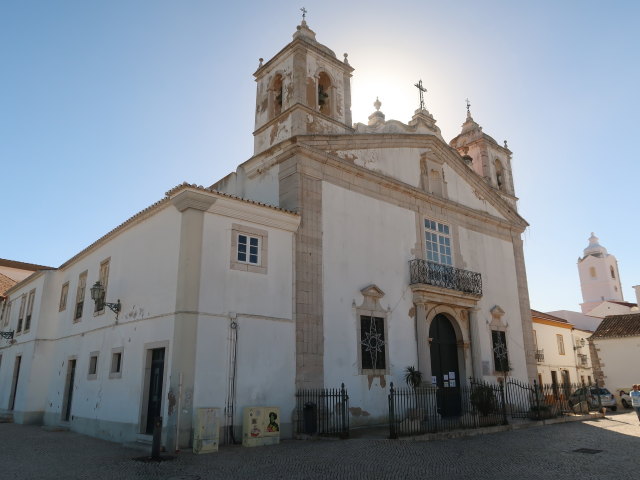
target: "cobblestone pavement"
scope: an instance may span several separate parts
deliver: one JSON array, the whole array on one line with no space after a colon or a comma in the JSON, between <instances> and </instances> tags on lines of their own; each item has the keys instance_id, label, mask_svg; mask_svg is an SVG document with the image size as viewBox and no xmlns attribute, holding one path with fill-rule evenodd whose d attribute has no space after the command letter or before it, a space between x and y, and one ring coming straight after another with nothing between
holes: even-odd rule
<instances>
[{"instance_id":1,"label":"cobblestone pavement","mask_svg":"<svg viewBox=\"0 0 640 480\"><path fill-rule=\"evenodd\" d=\"M144 452L70 432L51 432L35 426L0 424L0 479L150 479L181 480L249 478L254 479L323 479L327 478L396 479L422 479L435 476L440 479L500 479L504 478L595 479L637 477L640 467L640 427L636 414L619 412L601 419L527 428L512 431L437 441L414 441L358 438L347 440L313 441L284 441L280 445L257 448L243 448L239 446L223 446L218 453L203 455L181 452L173 460L160 463L144 463L133 460ZM602 450L598 453L580 453L578 449Z\"/></svg>"}]
</instances>

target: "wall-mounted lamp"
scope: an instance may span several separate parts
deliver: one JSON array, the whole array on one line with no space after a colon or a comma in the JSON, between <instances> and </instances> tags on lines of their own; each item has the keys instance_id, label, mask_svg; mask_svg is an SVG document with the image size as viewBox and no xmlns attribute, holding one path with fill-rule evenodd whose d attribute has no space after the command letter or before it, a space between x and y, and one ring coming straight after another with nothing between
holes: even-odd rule
<instances>
[{"instance_id":1,"label":"wall-mounted lamp","mask_svg":"<svg viewBox=\"0 0 640 480\"><path fill-rule=\"evenodd\" d=\"M110 308L116 315L116 320L118 319L118 315L121 310L121 304L119 298L117 303L109 303L104 301L105 294L105 290L99 280L90 289L92 299L96 305L101 306L106 306Z\"/></svg>"},{"instance_id":2,"label":"wall-mounted lamp","mask_svg":"<svg viewBox=\"0 0 640 480\"><path fill-rule=\"evenodd\" d=\"M5 332L0 332L0 337L9 340L13 340L14 336L14 331L7 331Z\"/></svg>"}]
</instances>

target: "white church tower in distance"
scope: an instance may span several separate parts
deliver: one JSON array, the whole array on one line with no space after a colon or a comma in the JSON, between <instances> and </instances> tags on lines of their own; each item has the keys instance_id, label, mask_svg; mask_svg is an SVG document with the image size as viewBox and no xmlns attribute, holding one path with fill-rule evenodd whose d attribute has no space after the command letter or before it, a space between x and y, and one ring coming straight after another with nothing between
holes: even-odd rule
<instances>
[{"instance_id":1,"label":"white church tower in distance","mask_svg":"<svg viewBox=\"0 0 640 480\"><path fill-rule=\"evenodd\" d=\"M584 256L578 259L578 266L583 302L581 305L582 312L586 314L598 305L604 301L624 301L618 268L617 261L614 255L608 253L606 248L599 244L599 240L592 231L588 247L584 249Z\"/></svg>"}]
</instances>

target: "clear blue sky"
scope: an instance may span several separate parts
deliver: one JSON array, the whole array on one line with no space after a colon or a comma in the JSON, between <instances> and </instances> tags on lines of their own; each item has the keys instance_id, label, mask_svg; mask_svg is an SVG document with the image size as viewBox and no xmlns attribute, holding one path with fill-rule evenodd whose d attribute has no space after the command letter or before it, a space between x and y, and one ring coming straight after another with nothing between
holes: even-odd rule
<instances>
[{"instance_id":1,"label":"clear blue sky","mask_svg":"<svg viewBox=\"0 0 640 480\"><path fill-rule=\"evenodd\" d=\"M365 123L377 94L387 117L407 122L418 104L414 84L420 77L427 88L426 105L448 140L457 134L465 116L464 98L470 98L473 118L498 141L507 139L514 154L513 166L520 211L531 225L524 235L531 303L538 310L577 309L581 300L576 264L592 230L618 259L626 300L636 299L630 286L640 283L639 227L637 215L640 154L631 141L638 136L640 70L638 25L640 2L550 1L406 1L388 2L300 1L239 2L138 0L134 1L6 0L0 3L0 150L3 220L0 230L0 258L57 266L183 181L210 186L252 155L255 85L252 75L261 56L267 60L288 42L300 21L300 6L307 6L309 26L316 31L318 40L334 50L340 58L346 51L355 70L352 82L353 120Z\"/></svg>"}]
</instances>

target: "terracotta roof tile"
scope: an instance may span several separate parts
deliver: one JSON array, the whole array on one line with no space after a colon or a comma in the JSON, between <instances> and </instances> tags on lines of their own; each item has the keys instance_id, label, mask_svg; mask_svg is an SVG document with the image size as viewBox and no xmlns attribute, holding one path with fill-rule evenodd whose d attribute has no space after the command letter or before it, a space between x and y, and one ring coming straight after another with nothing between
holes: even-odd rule
<instances>
[{"instance_id":1,"label":"terracotta roof tile","mask_svg":"<svg viewBox=\"0 0 640 480\"><path fill-rule=\"evenodd\" d=\"M637 306L637 304L635 303L626 302L622 301L610 301L612 300L608 301L611 303L618 304L623 306L632 307Z\"/></svg>"},{"instance_id":2,"label":"terracotta roof tile","mask_svg":"<svg viewBox=\"0 0 640 480\"><path fill-rule=\"evenodd\" d=\"M18 283L14 280L1 273L0 274L0 297L6 296L5 295L6 291L10 289L12 287Z\"/></svg>"},{"instance_id":3,"label":"terracotta roof tile","mask_svg":"<svg viewBox=\"0 0 640 480\"><path fill-rule=\"evenodd\" d=\"M592 336L594 338L611 338L635 336L640 336L640 313L633 313L635 314L614 315L605 317Z\"/></svg>"},{"instance_id":4,"label":"terracotta roof tile","mask_svg":"<svg viewBox=\"0 0 640 480\"><path fill-rule=\"evenodd\" d=\"M0 258L0 266L30 271L34 271L52 269L53 267L39 265Z\"/></svg>"},{"instance_id":5,"label":"terracotta roof tile","mask_svg":"<svg viewBox=\"0 0 640 480\"><path fill-rule=\"evenodd\" d=\"M531 313L533 317L537 317L543 319L559 322L564 323L569 323L568 321L562 318L558 317L548 314L532 309L531 308Z\"/></svg>"}]
</instances>

